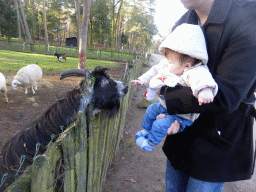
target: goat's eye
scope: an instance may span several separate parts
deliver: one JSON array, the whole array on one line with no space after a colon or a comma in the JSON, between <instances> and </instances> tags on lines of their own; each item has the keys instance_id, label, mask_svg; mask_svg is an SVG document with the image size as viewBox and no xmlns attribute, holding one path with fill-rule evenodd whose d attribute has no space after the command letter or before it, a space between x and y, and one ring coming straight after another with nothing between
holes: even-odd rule
<instances>
[{"instance_id":1,"label":"goat's eye","mask_svg":"<svg viewBox=\"0 0 256 192\"><path fill-rule=\"evenodd\" d=\"M102 87L106 86L109 82L107 79L103 79L101 82L101 87Z\"/></svg>"}]
</instances>

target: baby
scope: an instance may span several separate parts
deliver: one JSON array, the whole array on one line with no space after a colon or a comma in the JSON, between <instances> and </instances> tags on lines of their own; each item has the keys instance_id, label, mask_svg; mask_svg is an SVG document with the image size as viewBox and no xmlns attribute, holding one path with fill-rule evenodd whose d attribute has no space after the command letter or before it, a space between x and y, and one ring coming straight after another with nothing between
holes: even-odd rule
<instances>
[{"instance_id":1,"label":"baby","mask_svg":"<svg viewBox=\"0 0 256 192\"><path fill-rule=\"evenodd\" d=\"M146 72L136 80L130 81L134 85L145 85L149 86L147 95L146 96L148 100L152 100L155 96L156 90L165 85L170 87L174 87L177 85L188 86L192 89L194 96L198 98L199 105L200 105L212 102L218 90L218 87L207 67L208 57L204 35L202 30L199 25L186 24L182 24L175 29L162 43L160 46L160 51L166 58ZM159 145L162 140L166 135L169 127L176 119L180 124L180 129L172 132L174 134L183 131L185 127L192 125L195 119L197 119L199 115L198 113L188 114L169 115L167 111L165 100L161 95L158 102L151 104L147 109L142 124L143 129L135 134L136 144L143 149L147 151L152 151L156 145Z\"/></svg>"}]
</instances>

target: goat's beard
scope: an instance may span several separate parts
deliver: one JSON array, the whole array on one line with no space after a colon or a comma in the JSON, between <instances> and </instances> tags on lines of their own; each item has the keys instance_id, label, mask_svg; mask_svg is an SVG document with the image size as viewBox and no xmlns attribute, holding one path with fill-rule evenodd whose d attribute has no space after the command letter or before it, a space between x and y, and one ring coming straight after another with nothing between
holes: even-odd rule
<instances>
[{"instance_id":1,"label":"goat's beard","mask_svg":"<svg viewBox=\"0 0 256 192\"><path fill-rule=\"evenodd\" d=\"M94 101L93 104L94 102L94 107L92 108L96 109L101 110L108 114L109 117L112 117L119 111L120 107L120 100L110 100L112 101L105 102L105 103L101 101L101 102Z\"/></svg>"}]
</instances>

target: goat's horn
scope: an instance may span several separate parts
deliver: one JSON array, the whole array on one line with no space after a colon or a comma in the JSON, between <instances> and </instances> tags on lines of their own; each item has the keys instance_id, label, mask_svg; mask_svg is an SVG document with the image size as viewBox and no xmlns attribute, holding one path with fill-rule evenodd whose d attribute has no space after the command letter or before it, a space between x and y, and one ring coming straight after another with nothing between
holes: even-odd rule
<instances>
[{"instance_id":1,"label":"goat's horn","mask_svg":"<svg viewBox=\"0 0 256 192\"><path fill-rule=\"evenodd\" d=\"M88 71L87 69L73 69L65 71L62 73L61 74L60 80L64 79L64 78L72 76L83 77L87 76L89 72Z\"/></svg>"}]
</instances>

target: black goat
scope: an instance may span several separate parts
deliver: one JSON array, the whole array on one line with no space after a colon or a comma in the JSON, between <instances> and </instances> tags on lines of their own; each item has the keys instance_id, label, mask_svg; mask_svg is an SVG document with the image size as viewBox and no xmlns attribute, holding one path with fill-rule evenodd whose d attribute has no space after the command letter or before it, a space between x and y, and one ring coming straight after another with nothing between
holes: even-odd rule
<instances>
[{"instance_id":1,"label":"black goat","mask_svg":"<svg viewBox=\"0 0 256 192\"><path fill-rule=\"evenodd\" d=\"M71 124L77 117L78 111L86 112L87 107L89 103L93 103L93 108L94 114L100 110L105 110L111 116L117 112L120 106L120 98L126 95L128 88L123 82L113 80L106 72L108 68L97 67L91 72L81 69L74 69L66 71L61 74L61 79L71 76L86 77L80 82L79 86L68 92L66 96L55 103L38 119L14 135L3 147L0 159L0 180L4 173L9 172L12 176L16 173L20 165L20 159L22 155L25 155L26 157L20 172L24 171L26 167L32 164L34 156L36 152L36 147L37 143L40 143L40 148L37 154L41 154L46 151L48 143L52 140L52 135L59 135L63 130L63 126L65 128ZM9 176L8 181L8 185L12 183L13 179Z\"/></svg>"},{"instance_id":2,"label":"black goat","mask_svg":"<svg viewBox=\"0 0 256 192\"><path fill-rule=\"evenodd\" d=\"M58 54L57 52L53 52L55 53L52 55L57 56L58 62L60 62L60 60L63 61L63 58L66 62L66 57L65 53L61 54Z\"/></svg>"}]
</instances>

